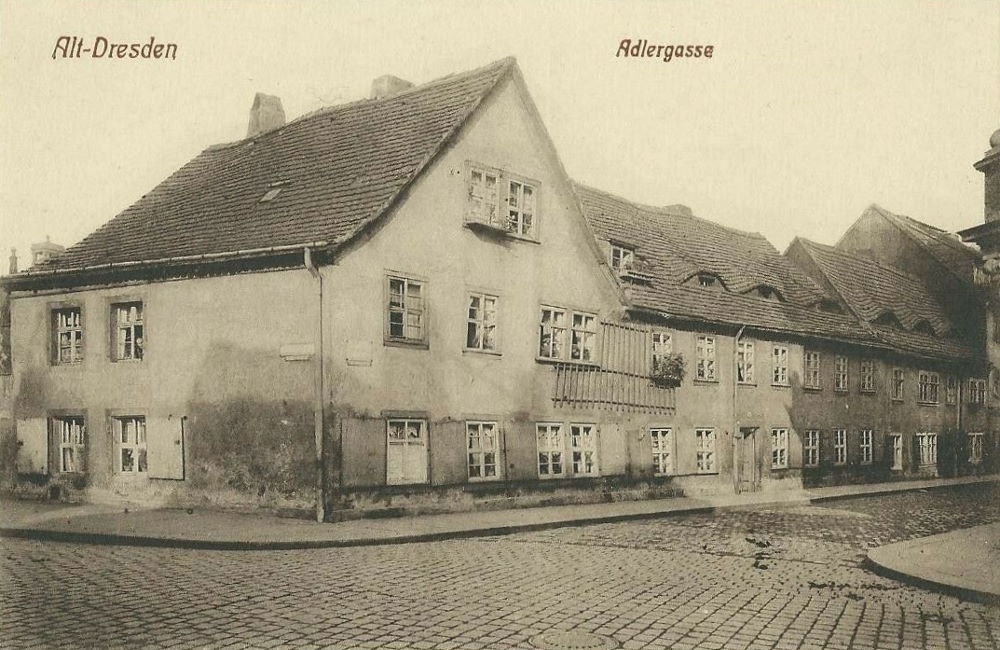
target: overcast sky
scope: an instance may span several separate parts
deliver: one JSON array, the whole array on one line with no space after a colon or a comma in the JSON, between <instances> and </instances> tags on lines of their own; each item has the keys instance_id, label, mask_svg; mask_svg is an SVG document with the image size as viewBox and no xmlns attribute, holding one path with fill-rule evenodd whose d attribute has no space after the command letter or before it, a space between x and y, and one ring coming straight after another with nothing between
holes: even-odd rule
<instances>
[{"instance_id":1,"label":"overcast sky","mask_svg":"<svg viewBox=\"0 0 1000 650\"><path fill-rule=\"evenodd\" d=\"M69 245L103 224L208 145L242 139L255 91L280 95L289 119L319 107L365 97L373 77L389 72L418 83L514 54L568 172L578 180L651 205L687 204L700 216L766 235L781 251L795 234L831 244L871 202L951 231L982 221L982 176L972 168L1000 123L1000 1L933 2L503 2L183 2L0 2L0 256L4 272L9 247L18 247L24 269L29 243L46 238ZM175 61L52 59L53 47L61 34L123 42L173 42L179 46ZM713 59L663 61L615 58L621 38L647 39L653 43L715 45Z\"/></svg>"}]
</instances>

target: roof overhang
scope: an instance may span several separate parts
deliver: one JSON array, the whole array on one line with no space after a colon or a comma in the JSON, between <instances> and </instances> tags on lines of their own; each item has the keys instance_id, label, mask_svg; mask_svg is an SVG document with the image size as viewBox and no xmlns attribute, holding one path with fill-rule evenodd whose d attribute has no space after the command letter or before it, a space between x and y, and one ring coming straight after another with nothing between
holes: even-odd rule
<instances>
[{"instance_id":1,"label":"roof overhang","mask_svg":"<svg viewBox=\"0 0 1000 650\"><path fill-rule=\"evenodd\" d=\"M959 231L957 234L961 237L963 241L979 244L986 241L995 240L1000 237L1000 221L992 221Z\"/></svg>"}]
</instances>

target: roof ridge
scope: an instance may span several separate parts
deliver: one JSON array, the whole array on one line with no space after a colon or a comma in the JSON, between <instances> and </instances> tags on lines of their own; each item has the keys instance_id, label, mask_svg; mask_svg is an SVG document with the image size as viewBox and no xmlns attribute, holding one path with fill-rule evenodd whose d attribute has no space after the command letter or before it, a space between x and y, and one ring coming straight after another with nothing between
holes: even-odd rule
<instances>
[{"instance_id":1,"label":"roof ridge","mask_svg":"<svg viewBox=\"0 0 1000 650\"><path fill-rule=\"evenodd\" d=\"M667 206L655 206L638 202L615 193L572 180L574 186L600 194L613 199L621 201L630 205L641 211L646 211L657 215L682 217L696 220L733 233L742 236L761 240L771 244L761 233L739 229L701 216L695 215L692 210L690 214L677 210L672 210Z\"/></svg>"},{"instance_id":2,"label":"roof ridge","mask_svg":"<svg viewBox=\"0 0 1000 650\"><path fill-rule=\"evenodd\" d=\"M965 244L953 237L951 231L945 230L933 225L903 214L898 214L884 208L876 204L869 206L884 217L891 220L901 222L904 226L908 226L923 229L929 229L931 234L939 241L947 245L955 250L974 255L975 251L972 247Z\"/></svg>"},{"instance_id":3,"label":"roof ridge","mask_svg":"<svg viewBox=\"0 0 1000 650\"><path fill-rule=\"evenodd\" d=\"M499 71L516 63L516 57L508 56L503 58L473 69L450 74L430 80L385 97L377 98L366 97L338 104L323 106L298 116L287 122L281 126L257 135L230 142L213 144L207 147L202 151L212 151L231 148L249 141L255 142L272 134L278 133L290 126L295 125L319 117L337 113L364 104L373 104L397 100L400 98L430 89L439 84L453 81L465 77L473 77L495 68Z\"/></svg>"},{"instance_id":4,"label":"roof ridge","mask_svg":"<svg viewBox=\"0 0 1000 650\"><path fill-rule=\"evenodd\" d=\"M825 244L820 243L798 235L795 239L802 241L807 247L811 246L852 259L857 261L874 264L881 268L917 283L924 289L923 280L917 276L895 266L887 264L872 257L864 256Z\"/></svg>"}]
</instances>

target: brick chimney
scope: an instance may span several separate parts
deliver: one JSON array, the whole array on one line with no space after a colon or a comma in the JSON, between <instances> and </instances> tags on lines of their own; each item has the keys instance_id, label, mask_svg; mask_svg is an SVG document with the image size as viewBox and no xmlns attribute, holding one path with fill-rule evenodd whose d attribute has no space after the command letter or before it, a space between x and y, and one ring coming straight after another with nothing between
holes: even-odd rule
<instances>
[{"instance_id":1,"label":"brick chimney","mask_svg":"<svg viewBox=\"0 0 1000 650\"><path fill-rule=\"evenodd\" d=\"M250 113L247 135L248 138L252 138L285 125L285 114L279 97L257 92Z\"/></svg>"},{"instance_id":2,"label":"brick chimney","mask_svg":"<svg viewBox=\"0 0 1000 650\"><path fill-rule=\"evenodd\" d=\"M989 143L991 148L986 152L983 158L974 165L976 169L984 174L984 200L985 222L991 222L1000 220L1000 128L991 135Z\"/></svg>"},{"instance_id":3,"label":"brick chimney","mask_svg":"<svg viewBox=\"0 0 1000 650\"><path fill-rule=\"evenodd\" d=\"M392 75L384 75L375 79L372 84L371 91L371 99L381 99L392 96L409 89L415 85L411 82L404 80Z\"/></svg>"}]
</instances>

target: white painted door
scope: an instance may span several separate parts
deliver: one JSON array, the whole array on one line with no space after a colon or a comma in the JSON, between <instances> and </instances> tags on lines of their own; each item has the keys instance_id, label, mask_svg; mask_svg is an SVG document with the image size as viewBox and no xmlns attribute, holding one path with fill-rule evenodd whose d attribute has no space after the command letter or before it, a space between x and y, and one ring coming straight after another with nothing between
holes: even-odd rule
<instances>
[{"instance_id":1,"label":"white painted door","mask_svg":"<svg viewBox=\"0 0 1000 650\"><path fill-rule=\"evenodd\" d=\"M46 474L48 470L48 442L49 438L47 418L42 417L16 421L16 431L17 449L15 461L17 472L25 474Z\"/></svg>"},{"instance_id":2,"label":"white painted door","mask_svg":"<svg viewBox=\"0 0 1000 650\"><path fill-rule=\"evenodd\" d=\"M181 480L185 478L184 469L184 443L182 425L182 418L175 416L169 416L165 418L148 418L146 437L148 458L148 474L150 478L155 478Z\"/></svg>"},{"instance_id":3,"label":"white painted door","mask_svg":"<svg viewBox=\"0 0 1000 650\"><path fill-rule=\"evenodd\" d=\"M387 426L387 460L386 471L387 483L391 485L425 483L428 479L427 421L414 419L389 419Z\"/></svg>"}]
</instances>

